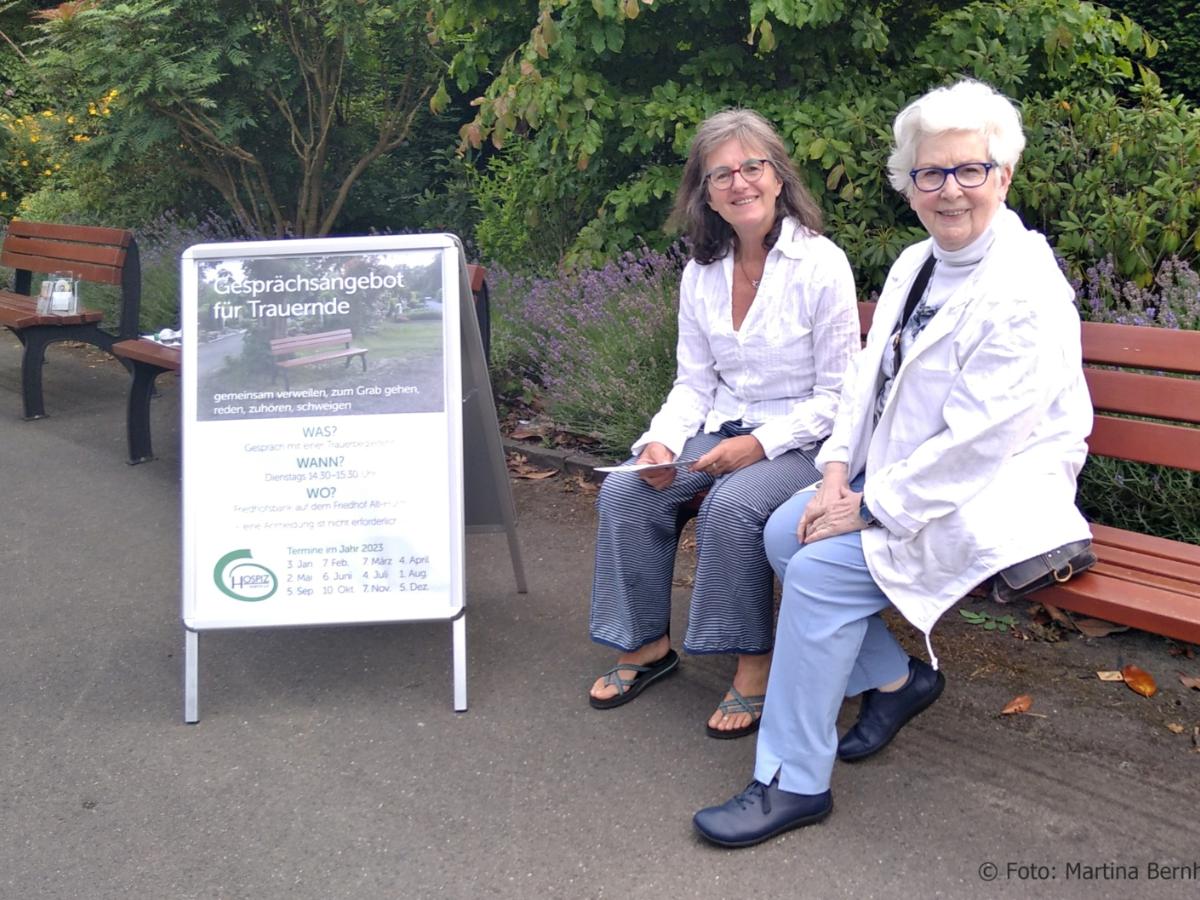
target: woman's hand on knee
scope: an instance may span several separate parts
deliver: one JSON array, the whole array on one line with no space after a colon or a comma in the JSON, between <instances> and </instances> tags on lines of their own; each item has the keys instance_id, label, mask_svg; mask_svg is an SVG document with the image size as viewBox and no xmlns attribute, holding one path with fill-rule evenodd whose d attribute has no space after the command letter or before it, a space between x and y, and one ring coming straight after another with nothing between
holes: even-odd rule
<instances>
[{"instance_id":1,"label":"woman's hand on knee","mask_svg":"<svg viewBox=\"0 0 1200 900\"><path fill-rule=\"evenodd\" d=\"M831 500L826 507L810 517L807 511L812 508L812 503L806 511L798 528L798 537L801 543L808 543L842 534L862 530L866 525L860 513L862 494L847 489L843 495Z\"/></svg>"},{"instance_id":2,"label":"woman's hand on knee","mask_svg":"<svg viewBox=\"0 0 1200 900\"><path fill-rule=\"evenodd\" d=\"M661 442L651 442L644 447L637 460L638 464L657 464L675 461L675 454ZM638 473L642 480L656 490L664 490L672 484L675 476L675 469L669 468L644 471Z\"/></svg>"},{"instance_id":3,"label":"woman's hand on knee","mask_svg":"<svg viewBox=\"0 0 1200 900\"><path fill-rule=\"evenodd\" d=\"M724 439L711 450L699 457L691 467L691 471L704 472L715 477L746 467L767 457L763 447L753 435L743 435Z\"/></svg>"},{"instance_id":4,"label":"woman's hand on knee","mask_svg":"<svg viewBox=\"0 0 1200 900\"><path fill-rule=\"evenodd\" d=\"M862 497L850 490L847 478L847 466L842 463L829 463L824 471L822 481L814 497L806 507L797 526L797 538L801 544L808 542L815 523L823 518L838 504L846 501L847 497ZM832 536L832 532L821 536ZM857 504L855 510L857 514Z\"/></svg>"}]
</instances>

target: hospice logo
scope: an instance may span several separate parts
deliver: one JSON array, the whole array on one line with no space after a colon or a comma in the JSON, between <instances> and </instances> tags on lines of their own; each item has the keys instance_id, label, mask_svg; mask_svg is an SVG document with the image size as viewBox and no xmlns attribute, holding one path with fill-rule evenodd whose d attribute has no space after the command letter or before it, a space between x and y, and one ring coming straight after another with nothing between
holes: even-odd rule
<instances>
[{"instance_id":1,"label":"hospice logo","mask_svg":"<svg viewBox=\"0 0 1200 900\"><path fill-rule=\"evenodd\" d=\"M214 568L213 574L214 582L223 593L236 600L248 602L256 602L268 599L277 591L278 583L276 575L268 568L257 563L251 562L252 554L248 549L239 549L228 553L219 559Z\"/></svg>"}]
</instances>

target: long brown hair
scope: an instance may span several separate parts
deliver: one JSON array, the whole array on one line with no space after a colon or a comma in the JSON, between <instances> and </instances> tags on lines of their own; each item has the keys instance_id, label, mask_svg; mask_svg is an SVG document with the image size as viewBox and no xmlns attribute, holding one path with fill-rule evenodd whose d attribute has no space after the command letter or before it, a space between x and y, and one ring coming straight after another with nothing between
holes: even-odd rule
<instances>
[{"instance_id":1,"label":"long brown hair","mask_svg":"<svg viewBox=\"0 0 1200 900\"><path fill-rule=\"evenodd\" d=\"M823 233L823 215L815 200L805 187L777 132L764 117L751 109L728 109L712 115L700 125L692 141L668 227L685 230L692 243L693 256L700 264L708 264L726 255L737 238L732 227L708 205L708 190L704 178L707 157L725 143L735 139L748 147L758 148L771 165L783 187L776 201L775 222L764 239L764 248L770 250L778 239L783 218L790 215L813 234Z\"/></svg>"}]
</instances>

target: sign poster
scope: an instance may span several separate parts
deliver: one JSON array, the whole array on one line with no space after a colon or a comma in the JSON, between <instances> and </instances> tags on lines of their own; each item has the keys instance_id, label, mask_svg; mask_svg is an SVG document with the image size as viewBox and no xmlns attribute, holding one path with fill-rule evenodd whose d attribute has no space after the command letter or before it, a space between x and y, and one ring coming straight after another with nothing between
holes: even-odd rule
<instances>
[{"instance_id":1,"label":"sign poster","mask_svg":"<svg viewBox=\"0 0 1200 900\"><path fill-rule=\"evenodd\" d=\"M190 629L451 619L463 609L461 366L459 352L460 246L447 234L198 245L183 257L184 625Z\"/></svg>"}]
</instances>

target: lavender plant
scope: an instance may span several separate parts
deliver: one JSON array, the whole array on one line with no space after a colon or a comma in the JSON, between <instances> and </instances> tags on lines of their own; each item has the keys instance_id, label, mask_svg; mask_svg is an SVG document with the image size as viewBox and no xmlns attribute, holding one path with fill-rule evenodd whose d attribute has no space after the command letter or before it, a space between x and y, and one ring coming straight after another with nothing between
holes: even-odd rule
<instances>
[{"instance_id":1,"label":"lavender plant","mask_svg":"<svg viewBox=\"0 0 1200 900\"><path fill-rule=\"evenodd\" d=\"M493 307L493 367L499 388L522 391L525 400L543 409L560 428L596 439L599 452L622 458L664 399L674 378L678 282L685 255L677 248L664 253L644 249L640 254L627 253L600 268L563 272L552 278L523 276L490 269Z\"/></svg>"},{"instance_id":2,"label":"lavender plant","mask_svg":"<svg viewBox=\"0 0 1200 900\"><path fill-rule=\"evenodd\" d=\"M238 240L245 236L232 221L211 213L198 220L186 219L169 209L138 229L136 234L142 271L142 292L140 327L144 334L167 327L178 328L180 315L180 256L187 247L195 244Z\"/></svg>"},{"instance_id":3,"label":"lavender plant","mask_svg":"<svg viewBox=\"0 0 1200 900\"><path fill-rule=\"evenodd\" d=\"M1176 257L1168 258L1160 267L1149 286L1143 287L1132 281L1122 279L1117 272L1113 258L1108 256L1085 270L1083 278L1075 281L1082 317L1092 321L1193 330L1200 330L1200 276L1184 261Z\"/></svg>"}]
</instances>

